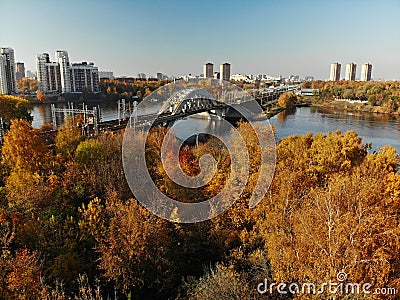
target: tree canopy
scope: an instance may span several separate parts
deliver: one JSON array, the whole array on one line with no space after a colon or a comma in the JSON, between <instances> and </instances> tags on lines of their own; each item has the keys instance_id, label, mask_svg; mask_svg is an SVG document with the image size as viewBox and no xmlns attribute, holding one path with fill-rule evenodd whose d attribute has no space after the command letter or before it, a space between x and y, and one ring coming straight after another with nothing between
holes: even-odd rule
<instances>
[{"instance_id":1,"label":"tree canopy","mask_svg":"<svg viewBox=\"0 0 400 300\"><path fill-rule=\"evenodd\" d=\"M11 119L22 119L26 120L30 122L33 119L30 113L32 107L28 100L19 97L8 95L0 94L0 116L2 117L4 122L10 123Z\"/></svg>"}]
</instances>

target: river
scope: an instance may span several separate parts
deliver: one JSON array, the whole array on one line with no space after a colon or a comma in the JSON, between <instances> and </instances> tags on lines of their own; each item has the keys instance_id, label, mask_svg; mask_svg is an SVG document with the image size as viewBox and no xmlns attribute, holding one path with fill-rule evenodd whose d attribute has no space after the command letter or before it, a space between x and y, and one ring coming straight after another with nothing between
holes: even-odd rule
<instances>
[{"instance_id":1,"label":"river","mask_svg":"<svg viewBox=\"0 0 400 300\"><path fill-rule=\"evenodd\" d=\"M392 145L400 154L400 117L378 114L366 113L340 112L329 109L309 107L299 107L292 111L283 111L269 120L275 126L278 139L294 134L301 134L334 131L339 130L343 132L353 130L360 135L365 143L372 142L372 151L377 150L377 148L386 145ZM201 130L211 126L214 128L218 127L218 121L213 118L211 120L203 119L188 118L187 120L178 122L176 129L178 134L187 135L187 132L193 129ZM32 114L34 118L32 125L37 129L45 123L51 123L51 111L49 105L35 105ZM101 101L88 102L88 108L99 105L101 110L102 118L105 121L117 118L117 105L113 103ZM149 113L157 111L159 104L155 103L154 106L144 107L145 111ZM58 105L62 107L62 103Z\"/></svg>"}]
</instances>

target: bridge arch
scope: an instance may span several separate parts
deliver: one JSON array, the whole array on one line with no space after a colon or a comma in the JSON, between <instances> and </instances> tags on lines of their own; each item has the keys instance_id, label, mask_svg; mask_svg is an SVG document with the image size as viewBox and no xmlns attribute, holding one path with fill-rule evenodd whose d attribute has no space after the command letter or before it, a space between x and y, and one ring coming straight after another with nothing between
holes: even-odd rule
<instances>
[{"instance_id":1,"label":"bridge arch","mask_svg":"<svg viewBox=\"0 0 400 300\"><path fill-rule=\"evenodd\" d=\"M175 115L188 112L188 111L203 110L208 108L211 109L218 106L217 102L212 96L209 92L203 89L199 89L187 88L174 93L172 96L170 96L160 109L159 114L168 113Z\"/></svg>"}]
</instances>

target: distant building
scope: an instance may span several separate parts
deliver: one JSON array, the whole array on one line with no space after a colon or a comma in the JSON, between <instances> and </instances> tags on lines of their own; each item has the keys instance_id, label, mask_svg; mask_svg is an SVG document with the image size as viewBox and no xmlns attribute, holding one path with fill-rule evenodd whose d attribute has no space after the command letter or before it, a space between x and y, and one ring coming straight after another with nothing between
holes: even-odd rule
<instances>
[{"instance_id":1,"label":"distant building","mask_svg":"<svg viewBox=\"0 0 400 300\"><path fill-rule=\"evenodd\" d=\"M214 72L214 79L220 79L220 72Z\"/></svg>"},{"instance_id":2,"label":"distant building","mask_svg":"<svg viewBox=\"0 0 400 300\"><path fill-rule=\"evenodd\" d=\"M156 73L156 79L161 80L167 80L168 78L168 76L160 72Z\"/></svg>"},{"instance_id":3,"label":"distant building","mask_svg":"<svg viewBox=\"0 0 400 300\"><path fill-rule=\"evenodd\" d=\"M362 65L361 72L361 76L360 80L363 81L369 81L371 80L372 68L372 64L366 63Z\"/></svg>"},{"instance_id":4,"label":"distant building","mask_svg":"<svg viewBox=\"0 0 400 300\"><path fill-rule=\"evenodd\" d=\"M20 62L19 61L16 65L16 81L18 81L25 77L25 70L24 63Z\"/></svg>"},{"instance_id":5,"label":"distant building","mask_svg":"<svg viewBox=\"0 0 400 300\"><path fill-rule=\"evenodd\" d=\"M310 96L319 95L319 89L306 88L295 92L295 93L299 95Z\"/></svg>"},{"instance_id":6,"label":"distant building","mask_svg":"<svg viewBox=\"0 0 400 300\"><path fill-rule=\"evenodd\" d=\"M5 58L1 55L0 56L0 94L8 94L7 76L6 69L6 62Z\"/></svg>"},{"instance_id":7,"label":"distant building","mask_svg":"<svg viewBox=\"0 0 400 300\"><path fill-rule=\"evenodd\" d=\"M206 63L205 65L204 63L203 70L203 74L204 78L213 78L214 72L214 64L212 63Z\"/></svg>"},{"instance_id":8,"label":"distant building","mask_svg":"<svg viewBox=\"0 0 400 300\"><path fill-rule=\"evenodd\" d=\"M230 79L231 64L227 63L225 63L220 65L220 79L222 80L229 81Z\"/></svg>"},{"instance_id":9,"label":"distant building","mask_svg":"<svg viewBox=\"0 0 400 300\"><path fill-rule=\"evenodd\" d=\"M99 78L109 79L113 79L114 77L113 72L111 71L98 71L98 74Z\"/></svg>"},{"instance_id":10,"label":"distant building","mask_svg":"<svg viewBox=\"0 0 400 300\"><path fill-rule=\"evenodd\" d=\"M39 89L46 93L78 93L83 91L94 92L99 92L99 79L98 68L92 63L83 62L81 63L70 64L67 51L62 50L58 50L55 55L56 57L56 62L51 62L50 59L49 54L45 53L37 55L37 73Z\"/></svg>"},{"instance_id":11,"label":"distant building","mask_svg":"<svg viewBox=\"0 0 400 300\"><path fill-rule=\"evenodd\" d=\"M70 93L71 91L71 83L70 72L69 70L70 66L68 52L64 50L57 50L56 53L56 62L59 64L61 77L61 88L62 86L61 92L64 93Z\"/></svg>"},{"instance_id":12,"label":"distant building","mask_svg":"<svg viewBox=\"0 0 400 300\"><path fill-rule=\"evenodd\" d=\"M29 70L27 70L26 73L26 77L29 78L37 78L37 73L33 71Z\"/></svg>"},{"instance_id":13,"label":"distant building","mask_svg":"<svg viewBox=\"0 0 400 300\"><path fill-rule=\"evenodd\" d=\"M17 93L16 76L15 64L14 51L12 48L0 48L0 89L1 94L10 94Z\"/></svg>"},{"instance_id":14,"label":"distant building","mask_svg":"<svg viewBox=\"0 0 400 300\"><path fill-rule=\"evenodd\" d=\"M145 73L138 73L137 76L138 79L146 79L147 78Z\"/></svg>"},{"instance_id":15,"label":"distant building","mask_svg":"<svg viewBox=\"0 0 400 300\"><path fill-rule=\"evenodd\" d=\"M330 81L338 81L340 80L341 68L341 64L339 63L333 63L332 65L331 63L330 74L330 78L329 76Z\"/></svg>"},{"instance_id":16,"label":"distant building","mask_svg":"<svg viewBox=\"0 0 400 300\"><path fill-rule=\"evenodd\" d=\"M57 62L51 62L49 55L50 54L44 53L38 55L36 60L37 64L38 89L46 93L59 93L62 89L60 67Z\"/></svg>"},{"instance_id":17,"label":"distant building","mask_svg":"<svg viewBox=\"0 0 400 300\"><path fill-rule=\"evenodd\" d=\"M356 64L352 63L348 63L350 64L346 64L346 67L345 80L352 81L354 81L356 77Z\"/></svg>"},{"instance_id":18,"label":"distant building","mask_svg":"<svg viewBox=\"0 0 400 300\"><path fill-rule=\"evenodd\" d=\"M305 79L305 81L313 81L314 79L314 77L312 76L306 76Z\"/></svg>"},{"instance_id":19,"label":"distant building","mask_svg":"<svg viewBox=\"0 0 400 300\"><path fill-rule=\"evenodd\" d=\"M99 84L98 67L95 67L93 63L81 62L83 63L75 63L70 66L70 80L71 92L75 93L77 92L81 92L85 90L89 92L99 92Z\"/></svg>"},{"instance_id":20,"label":"distant building","mask_svg":"<svg viewBox=\"0 0 400 300\"><path fill-rule=\"evenodd\" d=\"M247 75L243 74L233 74L231 77L232 80L240 82L249 82L250 80L250 79Z\"/></svg>"}]
</instances>

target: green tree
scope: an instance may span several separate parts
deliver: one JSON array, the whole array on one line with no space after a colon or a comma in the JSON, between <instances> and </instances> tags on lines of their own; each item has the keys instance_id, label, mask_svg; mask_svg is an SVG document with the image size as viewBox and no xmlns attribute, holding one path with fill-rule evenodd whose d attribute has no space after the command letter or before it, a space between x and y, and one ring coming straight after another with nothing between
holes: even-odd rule
<instances>
[{"instance_id":1,"label":"green tree","mask_svg":"<svg viewBox=\"0 0 400 300\"><path fill-rule=\"evenodd\" d=\"M102 146L98 141L94 140L87 140L81 142L76 149L75 155L75 159L78 164L85 165L87 166L100 160L104 158L104 150Z\"/></svg>"}]
</instances>

